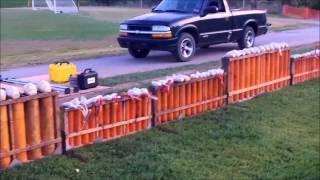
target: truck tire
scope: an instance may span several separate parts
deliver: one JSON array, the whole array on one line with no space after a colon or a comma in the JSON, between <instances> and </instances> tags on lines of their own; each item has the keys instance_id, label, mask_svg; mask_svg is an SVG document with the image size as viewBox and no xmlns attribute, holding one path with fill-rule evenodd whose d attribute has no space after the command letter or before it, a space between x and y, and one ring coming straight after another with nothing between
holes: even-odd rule
<instances>
[{"instance_id":1,"label":"truck tire","mask_svg":"<svg viewBox=\"0 0 320 180\"><path fill-rule=\"evenodd\" d=\"M243 35L239 41L238 39L238 45L240 49L248 48L253 47L255 43L255 39L256 35L254 29L250 26L246 26L248 27L245 27Z\"/></svg>"},{"instance_id":2,"label":"truck tire","mask_svg":"<svg viewBox=\"0 0 320 180\"><path fill-rule=\"evenodd\" d=\"M134 57L135 58L144 58L149 54L150 50L148 49L139 49L129 48L129 51L130 55Z\"/></svg>"},{"instance_id":3,"label":"truck tire","mask_svg":"<svg viewBox=\"0 0 320 180\"><path fill-rule=\"evenodd\" d=\"M177 44L177 48L173 53L176 58L179 62L186 62L191 60L195 53L196 49L196 45L194 37L191 34L187 33L182 33L179 38Z\"/></svg>"}]
</instances>

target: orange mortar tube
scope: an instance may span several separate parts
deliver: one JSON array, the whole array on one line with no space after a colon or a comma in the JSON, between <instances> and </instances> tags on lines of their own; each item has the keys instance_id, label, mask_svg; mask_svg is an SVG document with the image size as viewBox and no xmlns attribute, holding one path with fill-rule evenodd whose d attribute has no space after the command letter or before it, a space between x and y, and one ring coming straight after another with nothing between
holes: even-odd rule
<instances>
[{"instance_id":1,"label":"orange mortar tube","mask_svg":"<svg viewBox=\"0 0 320 180\"><path fill-rule=\"evenodd\" d=\"M149 97L145 95L143 95L142 98L142 112L141 117L145 117L149 115ZM146 119L148 120L143 120L142 123L142 129L144 129L148 128L149 120L151 119Z\"/></svg>"},{"instance_id":2,"label":"orange mortar tube","mask_svg":"<svg viewBox=\"0 0 320 180\"><path fill-rule=\"evenodd\" d=\"M143 112L142 105L142 100L138 100L136 101L137 103L137 116L138 118L142 117L142 110ZM136 123L136 127L137 131L140 131L142 128L142 122L141 121L137 121Z\"/></svg>"},{"instance_id":3,"label":"orange mortar tube","mask_svg":"<svg viewBox=\"0 0 320 180\"><path fill-rule=\"evenodd\" d=\"M203 101L207 100L208 98L208 79L205 79L201 82L203 82ZM208 109L208 104L206 103L207 104L203 104L203 110L205 113Z\"/></svg>"},{"instance_id":4,"label":"orange mortar tube","mask_svg":"<svg viewBox=\"0 0 320 180\"><path fill-rule=\"evenodd\" d=\"M24 103L17 103L13 104L13 122L14 140L15 148L17 149L21 149L26 148L27 144L26 139L26 133L25 118L24 107ZM26 151L18 154L16 154L16 159L17 159L22 162L24 162L28 160Z\"/></svg>"},{"instance_id":5,"label":"orange mortar tube","mask_svg":"<svg viewBox=\"0 0 320 180\"><path fill-rule=\"evenodd\" d=\"M271 67L271 76L270 81L272 81L276 79L276 71L277 73L276 68L277 68L276 63L276 52L272 52ZM276 85L274 84L272 84L271 87L271 91L274 91L276 89Z\"/></svg>"},{"instance_id":6,"label":"orange mortar tube","mask_svg":"<svg viewBox=\"0 0 320 180\"><path fill-rule=\"evenodd\" d=\"M237 73L239 78L238 78L240 83L239 84L238 90L243 89L245 88L245 84L246 80L245 82L246 76L246 68L244 59L239 59L241 60L237 60L240 66L238 73ZM237 98L237 102L239 100L243 100L245 96L245 93L241 93L237 96L236 100Z\"/></svg>"},{"instance_id":7,"label":"orange mortar tube","mask_svg":"<svg viewBox=\"0 0 320 180\"><path fill-rule=\"evenodd\" d=\"M178 108L180 106L179 91L179 85L175 84L173 85L174 93L173 92L174 100L174 108ZM179 116L179 111L175 111L174 114L174 119L177 119Z\"/></svg>"},{"instance_id":8,"label":"orange mortar tube","mask_svg":"<svg viewBox=\"0 0 320 180\"><path fill-rule=\"evenodd\" d=\"M281 77L282 71L281 73L282 66L282 62L281 62L283 59L283 53L282 51L282 55L281 57L279 52L277 53L276 54L276 70L277 74L276 79L282 78ZM281 88L281 83L283 82L278 82L280 83L276 83L276 85L277 89Z\"/></svg>"},{"instance_id":9,"label":"orange mortar tube","mask_svg":"<svg viewBox=\"0 0 320 180\"><path fill-rule=\"evenodd\" d=\"M104 104L103 109L103 122L104 126L109 125L110 125L110 102L106 102L108 103ZM104 129L103 134L103 138L105 139L109 139L110 135L110 133L109 129Z\"/></svg>"},{"instance_id":10,"label":"orange mortar tube","mask_svg":"<svg viewBox=\"0 0 320 180\"><path fill-rule=\"evenodd\" d=\"M81 117L79 122L78 118L75 118L75 120L76 124L75 122L76 129L86 130L89 129L89 123L90 119L84 124L83 125L82 119L84 118L82 114L79 114L78 117ZM89 142L89 134L85 134L81 136L79 136L80 138L80 140L77 140L81 142L81 144L89 144L90 140ZM91 116L93 116L91 108L90 109L90 117L87 118L91 118ZM76 114L78 113L82 113L78 110L77 110ZM77 137L76 136L74 141L76 141ZM80 127L77 126L81 125L80 126Z\"/></svg>"},{"instance_id":11,"label":"orange mortar tube","mask_svg":"<svg viewBox=\"0 0 320 180\"><path fill-rule=\"evenodd\" d=\"M118 114L118 102L113 102L111 106L111 121L114 126L117 123L118 117L117 118ZM112 129L111 127L111 135L112 137L116 137L120 134L117 133L117 127L113 127Z\"/></svg>"},{"instance_id":12,"label":"orange mortar tube","mask_svg":"<svg viewBox=\"0 0 320 180\"><path fill-rule=\"evenodd\" d=\"M158 99L156 102L156 113L160 113L162 108L161 106L162 102L162 91L160 88L156 90L156 96ZM162 121L162 117L161 115L157 115L157 123L161 123ZM131 130L130 131L131 133Z\"/></svg>"},{"instance_id":13,"label":"orange mortar tube","mask_svg":"<svg viewBox=\"0 0 320 180\"><path fill-rule=\"evenodd\" d=\"M4 153L9 151L10 149L10 141L8 117L7 106L0 106L0 153ZM11 162L11 157L9 156L0 159L0 169L3 169L8 168Z\"/></svg>"},{"instance_id":14,"label":"orange mortar tube","mask_svg":"<svg viewBox=\"0 0 320 180\"><path fill-rule=\"evenodd\" d=\"M178 107L184 107L185 105L186 100L185 89L185 83L183 83L179 85L179 92L178 97L179 95L180 102ZM186 110L181 110L180 113L181 114L184 116L186 115Z\"/></svg>"},{"instance_id":15,"label":"orange mortar tube","mask_svg":"<svg viewBox=\"0 0 320 180\"><path fill-rule=\"evenodd\" d=\"M261 64L264 59L264 55L262 54L260 54L260 55L256 62L256 68L255 66L256 72L256 78L255 85L260 85L261 83L261 73L262 75L261 68ZM256 95L260 94L261 90L261 88L257 88L255 92Z\"/></svg>"},{"instance_id":16,"label":"orange mortar tube","mask_svg":"<svg viewBox=\"0 0 320 180\"><path fill-rule=\"evenodd\" d=\"M88 123L89 125L89 129L93 129L96 128L96 118L97 114L96 109L93 105L90 119ZM89 134L89 142L91 143L95 141L96 139L96 132L93 132Z\"/></svg>"},{"instance_id":17,"label":"orange mortar tube","mask_svg":"<svg viewBox=\"0 0 320 180\"><path fill-rule=\"evenodd\" d=\"M80 110L76 110L75 113L75 115L74 120L75 118L74 127L74 132L79 132L83 130L82 127L83 127L82 122L82 116L83 116ZM74 139L74 145L77 146L82 145L80 144L84 144L86 143L82 142L82 140L81 136L75 136Z\"/></svg>"},{"instance_id":18,"label":"orange mortar tube","mask_svg":"<svg viewBox=\"0 0 320 180\"><path fill-rule=\"evenodd\" d=\"M36 99L26 102L25 106L26 126L27 144L30 145L39 145L41 142L40 126L40 122L39 101ZM42 155L41 148L37 148L27 152L28 156L28 160L33 160L41 158Z\"/></svg>"},{"instance_id":19,"label":"orange mortar tube","mask_svg":"<svg viewBox=\"0 0 320 180\"><path fill-rule=\"evenodd\" d=\"M130 125L129 120L131 119L130 114L131 116L131 108L130 110L131 106L130 101L128 98L125 102L125 118L126 124L124 129L124 133L126 134L131 132L130 129Z\"/></svg>"},{"instance_id":20,"label":"orange mortar tube","mask_svg":"<svg viewBox=\"0 0 320 180\"><path fill-rule=\"evenodd\" d=\"M250 75L251 70L250 65L250 60L249 58L245 58L245 69L246 67L245 72L246 76L245 77L245 87L243 88L247 88L250 87L250 77L251 73ZM249 98L250 96L250 95L249 91L246 91L245 94L245 98Z\"/></svg>"},{"instance_id":21,"label":"orange mortar tube","mask_svg":"<svg viewBox=\"0 0 320 180\"><path fill-rule=\"evenodd\" d=\"M272 72L271 73L272 69L272 65L271 62L272 56L270 52L268 54L267 52L266 66L266 70L267 72L265 78L267 83L268 82L271 80ZM266 87L266 92L267 92L271 91L272 88L271 87L273 86L269 85L267 86Z\"/></svg>"},{"instance_id":22,"label":"orange mortar tube","mask_svg":"<svg viewBox=\"0 0 320 180\"><path fill-rule=\"evenodd\" d=\"M234 61L232 61L233 66L232 69L233 72L231 86L232 84L232 89L233 91L241 89L240 88L241 79L240 68L240 61L238 60ZM239 99L240 95L238 94L234 95L233 95L231 103L232 102L237 102Z\"/></svg>"},{"instance_id":23,"label":"orange mortar tube","mask_svg":"<svg viewBox=\"0 0 320 180\"><path fill-rule=\"evenodd\" d=\"M69 111L68 114L68 134L70 134L74 132L74 115L75 111L73 110L71 111ZM73 146L74 146L74 138L72 137L70 138L68 138L68 145Z\"/></svg>"},{"instance_id":24,"label":"orange mortar tube","mask_svg":"<svg viewBox=\"0 0 320 180\"><path fill-rule=\"evenodd\" d=\"M223 92L224 87L223 89L223 85L221 81L222 80L218 80L218 89L217 87L218 91L218 97L222 97L224 94L224 90ZM216 101L218 102L218 107L220 107L224 104L224 100L220 100Z\"/></svg>"},{"instance_id":25,"label":"orange mortar tube","mask_svg":"<svg viewBox=\"0 0 320 180\"><path fill-rule=\"evenodd\" d=\"M168 109L168 92L162 92L161 104L162 110L161 108L161 112L167 111ZM168 121L167 114L163 114L165 115L162 115L162 119L161 123L164 123Z\"/></svg>"},{"instance_id":26,"label":"orange mortar tube","mask_svg":"<svg viewBox=\"0 0 320 180\"><path fill-rule=\"evenodd\" d=\"M256 83L258 77L257 70L257 65L259 58L259 56L255 56L254 58L253 56L252 63L252 81L251 86L255 86L257 85L257 81ZM251 95L256 96L257 94L258 88L256 88L250 92L253 94Z\"/></svg>"},{"instance_id":27,"label":"orange mortar tube","mask_svg":"<svg viewBox=\"0 0 320 180\"><path fill-rule=\"evenodd\" d=\"M174 107L174 92L172 86L169 90L168 101L168 109L172 110ZM167 115L168 121L170 121L174 120L174 113L168 113L168 117Z\"/></svg>"},{"instance_id":28,"label":"orange mortar tube","mask_svg":"<svg viewBox=\"0 0 320 180\"><path fill-rule=\"evenodd\" d=\"M123 117L123 109L124 101L120 101L118 104L118 112L117 110L118 115L117 118L118 116L118 121L116 122L123 122L124 118ZM121 125L117 127L117 133L119 136L123 136L124 134L124 127L125 126Z\"/></svg>"},{"instance_id":29,"label":"orange mortar tube","mask_svg":"<svg viewBox=\"0 0 320 180\"><path fill-rule=\"evenodd\" d=\"M202 102L203 94L203 85L202 80L198 80L197 83L197 88L198 92L197 97L197 102ZM203 109L201 105L200 104L197 108L197 113L199 113L203 112Z\"/></svg>"},{"instance_id":30,"label":"orange mortar tube","mask_svg":"<svg viewBox=\"0 0 320 180\"><path fill-rule=\"evenodd\" d=\"M251 58L247 58L248 64L250 69L251 70L247 72L248 74L248 78L249 76L248 81L248 86L246 87L252 87L253 77L253 73L252 75L253 71L253 58L255 57L249 57ZM248 90L250 91L247 91L249 97L252 97L253 95L252 90Z\"/></svg>"},{"instance_id":31,"label":"orange mortar tube","mask_svg":"<svg viewBox=\"0 0 320 180\"><path fill-rule=\"evenodd\" d=\"M208 99L212 99L213 94L212 89L213 89L212 86L213 80L212 82L213 77L211 75L208 80ZM208 103L208 110L212 110L212 103L210 103L212 102Z\"/></svg>"},{"instance_id":32,"label":"orange mortar tube","mask_svg":"<svg viewBox=\"0 0 320 180\"><path fill-rule=\"evenodd\" d=\"M218 96L219 89L218 91L219 85L219 81L217 77L215 77L214 80L214 85L213 94L214 98L217 98ZM218 106L218 101L214 101L213 103L213 107L215 110Z\"/></svg>"},{"instance_id":33,"label":"orange mortar tube","mask_svg":"<svg viewBox=\"0 0 320 180\"><path fill-rule=\"evenodd\" d=\"M197 103L197 93L198 95L197 86L197 81L195 80L193 80L191 88L192 88L191 101L192 105L193 104ZM196 107L192 107L191 110L191 114L194 115L197 113L197 109Z\"/></svg>"},{"instance_id":34,"label":"orange mortar tube","mask_svg":"<svg viewBox=\"0 0 320 180\"><path fill-rule=\"evenodd\" d=\"M192 99L192 85L189 81L186 85L186 105L191 105ZM186 111L186 116L190 116L191 114L191 108L188 108Z\"/></svg>"},{"instance_id":35,"label":"orange mortar tube","mask_svg":"<svg viewBox=\"0 0 320 180\"><path fill-rule=\"evenodd\" d=\"M131 114L130 115L131 119L136 119L136 100L133 99L129 100L131 101L131 112L130 110ZM129 132L136 132L136 127L135 122L134 122L130 124L131 126L131 131Z\"/></svg>"},{"instance_id":36,"label":"orange mortar tube","mask_svg":"<svg viewBox=\"0 0 320 180\"><path fill-rule=\"evenodd\" d=\"M103 116L103 105L99 105L97 108L98 114L98 125L95 126L99 127L102 127L103 123L104 125ZM99 138L103 139L103 130L100 130L98 133Z\"/></svg>"},{"instance_id":37,"label":"orange mortar tube","mask_svg":"<svg viewBox=\"0 0 320 180\"><path fill-rule=\"evenodd\" d=\"M230 61L229 64L229 75L228 73L229 77L228 86L229 92L233 92L235 89L235 84L236 76L235 72L236 74L235 69L235 61ZM234 97L235 95L230 96L232 97L228 97L229 101L229 102L233 102L235 101L235 97Z\"/></svg>"},{"instance_id":38,"label":"orange mortar tube","mask_svg":"<svg viewBox=\"0 0 320 180\"><path fill-rule=\"evenodd\" d=\"M55 138L55 123L54 119L55 115L53 110L54 108L53 97L48 97L40 99L40 114L41 120L40 119L41 130L41 136L42 142L54 140ZM53 154L55 150L55 145L53 144L50 145L42 147L42 153L45 157L46 156Z\"/></svg>"}]
</instances>

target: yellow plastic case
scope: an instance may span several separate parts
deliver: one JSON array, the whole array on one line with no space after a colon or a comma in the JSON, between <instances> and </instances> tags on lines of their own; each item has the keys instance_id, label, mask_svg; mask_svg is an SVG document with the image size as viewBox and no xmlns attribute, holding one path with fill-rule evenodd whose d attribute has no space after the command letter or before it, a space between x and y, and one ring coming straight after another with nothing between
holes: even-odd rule
<instances>
[{"instance_id":1,"label":"yellow plastic case","mask_svg":"<svg viewBox=\"0 0 320 180\"><path fill-rule=\"evenodd\" d=\"M50 81L57 83L64 83L69 81L69 79L70 75L78 73L75 65L67 61L60 61L49 65L49 75Z\"/></svg>"}]
</instances>

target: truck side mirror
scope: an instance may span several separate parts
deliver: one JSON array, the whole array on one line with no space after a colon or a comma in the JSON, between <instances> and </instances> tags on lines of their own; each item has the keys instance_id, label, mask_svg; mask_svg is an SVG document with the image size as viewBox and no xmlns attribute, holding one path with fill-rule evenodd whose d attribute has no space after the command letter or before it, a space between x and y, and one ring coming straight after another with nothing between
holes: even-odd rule
<instances>
[{"instance_id":1,"label":"truck side mirror","mask_svg":"<svg viewBox=\"0 0 320 180\"><path fill-rule=\"evenodd\" d=\"M210 6L206 7L206 9L204 11L203 16L207 16L205 15L212 13L217 13L219 9L218 8L217 6Z\"/></svg>"}]
</instances>

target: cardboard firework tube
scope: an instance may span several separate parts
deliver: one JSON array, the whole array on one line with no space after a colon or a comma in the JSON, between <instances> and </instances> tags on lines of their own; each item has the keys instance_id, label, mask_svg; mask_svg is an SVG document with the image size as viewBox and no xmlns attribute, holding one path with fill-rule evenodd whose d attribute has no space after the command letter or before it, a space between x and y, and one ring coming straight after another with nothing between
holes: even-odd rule
<instances>
[{"instance_id":1,"label":"cardboard firework tube","mask_svg":"<svg viewBox=\"0 0 320 180\"><path fill-rule=\"evenodd\" d=\"M92 112L90 113L92 113L90 117L90 119L88 123L89 125L89 129L97 128L96 127L96 118L97 114L96 109L93 105L92 110ZM93 132L89 134L89 139L90 143L95 141L96 139L96 132Z\"/></svg>"},{"instance_id":2,"label":"cardboard firework tube","mask_svg":"<svg viewBox=\"0 0 320 180\"><path fill-rule=\"evenodd\" d=\"M103 121L104 125L110 125L110 102L106 102L108 103L104 104L103 109ZM110 133L109 129L104 129L103 134L103 138L105 139L109 139L110 135ZM128 113L128 108L127 111Z\"/></svg>"},{"instance_id":3,"label":"cardboard firework tube","mask_svg":"<svg viewBox=\"0 0 320 180\"><path fill-rule=\"evenodd\" d=\"M197 93L198 95L197 86L197 81L195 80L193 80L192 84L192 88L191 103L193 104L197 103ZM196 107L192 107L191 110L192 115L195 115L197 113L197 109Z\"/></svg>"},{"instance_id":4,"label":"cardboard firework tube","mask_svg":"<svg viewBox=\"0 0 320 180\"><path fill-rule=\"evenodd\" d=\"M276 61L276 71L277 69L276 73L277 73L276 79L282 78L281 77L282 71L281 73L282 65L283 55L282 53L282 57L279 52L277 53L276 54L276 58L277 56ZM282 86L281 84L283 83L281 82L277 83L276 84L277 89L281 88Z\"/></svg>"},{"instance_id":5,"label":"cardboard firework tube","mask_svg":"<svg viewBox=\"0 0 320 180\"><path fill-rule=\"evenodd\" d=\"M130 104L130 100L129 99L125 101L125 111L124 109L125 113L125 118L124 116L125 121L129 121L130 119L130 115L131 111L130 108L131 108ZM130 132L130 123L129 125L128 123L124 125L124 134L128 134L126 133Z\"/></svg>"},{"instance_id":6,"label":"cardboard firework tube","mask_svg":"<svg viewBox=\"0 0 320 180\"><path fill-rule=\"evenodd\" d=\"M212 97L213 92L212 91L212 77L211 75L208 79L208 99L211 99ZM208 110L211 110L212 108L212 103L210 103L212 102L208 103Z\"/></svg>"},{"instance_id":7,"label":"cardboard firework tube","mask_svg":"<svg viewBox=\"0 0 320 180\"><path fill-rule=\"evenodd\" d=\"M228 82L228 87L230 92L234 91L235 89L235 79L234 81L235 77L235 61L230 61L229 64L229 78L230 78ZM227 97L229 98L229 102L233 102L235 99L233 94L231 97Z\"/></svg>"},{"instance_id":8,"label":"cardboard firework tube","mask_svg":"<svg viewBox=\"0 0 320 180\"><path fill-rule=\"evenodd\" d=\"M178 96L180 100L179 105L179 107L181 107L185 106L185 97L186 99L185 94L185 84L180 84L179 87L179 92ZM185 116L185 110L181 110L179 114Z\"/></svg>"},{"instance_id":9,"label":"cardboard firework tube","mask_svg":"<svg viewBox=\"0 0 320 180\"><path fill-rule=\"evenodd\" d=\"M71 111L69 111L68 114L68 133L70 134L74 132L74 117L75 119L74 115L75 111L73 110ZM74 146L74 139L76 138L72 137L71 138L67 138L69 139L67 140L69 145L72 146Z\"/></svg>"},{"instance_id":10,"label":"cardboard firework tube","mask_svg":"<svg viewBox=\"0 0 320 180\"><path fill-rule=\"evenodd\" d=\"M142 115L140 116L145 117L149 115L149 97L145 95L143 95L142 98ZM148 124L149 120L143 120L142 123L142 129L144 129L148 128Z\"/></svg>"},{"instance_id":11,"label":"cardboard firework tube","mask_svg":"<svg viewBox=\"0 0 320 180\"><path fill-rule=\"evenodd\" d=\"M266 61L264 69L265 67L265 82L269 82L270 81L271 71L271 62L270 64L271 55L270 52L266 53ZM267 86L265 86L265 92L269 92L271 88L271 86L269 85Z\"/></svg>"},{"instance_id":12,"label":"cardboard firework tube","mask_svg":"<svg viewBox=\"0 0 320 180\"><path fill-rule=\"evenodd\" d=\"M174 92L172 86L169 90L168 101L168 109L173 109L174 107ZM174 113L169 113L167 117L168 119L168 121L170 121L174 120Z\"/></svg>"},{"instance_id":13,"label":"cardboard firework tube","mask_svg":"<svg viewBox=\"0 0 320 180\"><path fill-rule=\"evenodd\" d=\"M224 80L223 79L219 79L218 88L218 97L222 97L224 94L224 89L223 82L220 82ZM220 100L218 100L218 107L222 106L224 104L224 100L222 99Z\"/></svg>"},{"instance_id":14,"label":"cardboard firework tube","mask_svg":"<svg viewBox=\"0 0 320 180\"><path fill-rule=\"evenodd\" d=\"M214 90L213 94L214 98L218 97L218 95L219 89L218 91L219 85L219 81L217 77L215 77L214 80ZM218 107L218 103L219 102L215 101L214 102L213 108L216 109Z\"/></svg>"},{"instance_id":15,"label":"cardboard firework tube","mask_svg":"<svg viewBox=\"0 0 320 180\"><path fill-rule=\"evenodd\" d=\"M118 104L118 112L117 110L118 116L118 121L116 122L122 122L123 120L123 109L124 101L120 101ZM120 126L118 126L117 129L117 133L120 137L121 136L124 134L124 126L122 125Z\"/></svg>"},{"instance_id":16,"label":"cardboard firework tube","mask_svg":"<svg viewBox=\"0 0 320 180\"><path fill-rule=\"evenodd\" d=\"M75 113L75 118L74 116L75 121L74 126L74 131L76 132L80 132L82 129L82 116L83 116L80 110L76 110ZM81 136L76 136L74 139L74 145L77 146L81 145L82 144L82 140Z\"/></svg>"},{"instance_id":17,"label":"cardboard firework tube","mask_svg":"<svg viewBox=\"0 0 320 180\"><path fill-rule=\"evenodd\" d=\"M208 81L209 80L205 79L201 82L203 82L203 100L207 100L208 98L208 92L207 94L208 90ZM203 104L203 110L205 113L208 109L208 104Z\"/></svg>"},{"instance_id":18,"label":"cardboard firework tube","mask_svg":"<svg viewBox=\"0 0 320 180\"><path fill-rule=\"evenodd\" d=\"M250 62L248 58L245 58L245 75L246 73L245 78L245 84L244 88L246 88L250 87L250 73L251 69L250 66ZM247 90L245 93L245 98L249 98L250 96L250 94Z\"/></svg>"},{"instance_id":19,"label":"cardboard firework tube","mask_svg":"<svg viewBox=\"0 0 320 180\"><path fill-rule=\"evenodd\" d=\"M24 110L24 103L16 103L14 104L13 105L13 122L14 140L15 148L18 149L22 149L26 147L27 146L26 137L25 115ZM16 159L20 160L18 161L24 162L28 160L26 151L18 154L16 154Z\"/></svg>"},{"instance_id":20,"label":"cardboard firework tube","mask_svg":"<svg viewBox=\"0 0 320 180\"><path fill-rule=\"evenodd\" d=\"M104 124L103 113L103 104L102 106L101 104L97 106L98 116L98 120L96 121L98 121L96 126L99 127L100 127ZM98 132L99 138L103 139L103 132L105 131L101 130Z\"/></svg>"},{"instance_id":21,"label":"cardboard firework tube","mask_svg":"<svg viewBox=\"0 0 320 180\"><path fill-rule=\"evenodd\" d=\"M30 145L37 145L41 143L40 126L40 122L39 101L38 99L34 99L34 100L27 101L25 105L26 119L26 126L27 144ZM27 152L28 156L28 160L33 160L41 158L42 155L41 148L37 148Z\"/></svg>"},{"instance_id":22,"label":"cardboard firework tube","mask_svg":"<svg viewBox=\"0 0 320 180\"><path fill-rule=\"evenodd\" d=\"M10 149L10 143L9 130L8 115L7 106L3 105L4 106L0 106L0 153L4 153L9 151ZM3 169L8 168L11 162L11 157L9 156L0 159L0 169Z\"/></svg>"},{"instance_id":23,"label":"cardboard firework tube","mask_svg":"<svg viewBox=\"0 0 320 180\"><path fill-rule=\"evenodd\" d=\"M161 111L164 112L162 111L167 111L168 109L168 93L170 92L162 92L162 96L161 107L162 107ZM165 115L162 115L162 123L164 123L168 121L167 116L167 114L163 114Z\"/></svg>"},{"instance_id":24,"label":"cardboard firework tube","mask_svg":"<svg viewBox=\"0 0 320 180\"><path fill-rule=\"evenodd\" d=\"M114 124L117 122L118 108L118 102L113 102L111 105L111 123ZM112 137L116 137L118 136L117 131L117 127L113 127L112 129L111 127L111 135Z\"/></svg>"},{"instance_id":25,"label":"cardboard firework tube","mask_svg":"<svg viewBox=\"0 0 320 180\"><path fill-rule=\"evenodd\" d=\"M180 105L179 90L179 85L175 84L174 84L173 88L174 90L174 94L173 92L174 96L174 108L178 108ZM179 111L175 111L177 112L174 112L174 119L177 119L179 116Z\"/></svg>"},{"instance_id":26,"label":"cardboard firework tube","mask_svg":"<svg viewBox=\"0 0 320 180\"><path fill-rule=\"evenodd\" d=\"M260 85L261 83L261 70L260 65L261 67L261 62L263 59L263 54L262 54L260 55L259 56L259 57L256 61L256 67L255 65L256 73L255 71L256 77L255 85ZM255 91L256 96L257 95L260 94L261 88L257 88Z\"/></svg>"},{"instance_id":27,"label":"cardboard firework tube","mask_svg":"<svg viewBox=\"0 0 320 180\"><path fill-rule=\"evenodd\" d=\"M162 108L161 109L162 94L162 90L160 89L156 89L156 96L158 99L156 102L156 112L159 113L160 113ZM156 121L158 122L156 123L161 123L162 121L162 116L158 115L157 116ZM131 130L130 131L131 133Z\"/></svg>"},{"instance_id":28,"label":"cardboard firework tube","mask_svg":"<svg viewBox=\"0 0 320 180\"><path fill-rule=\"evenodd\" d=\"M40 99L40 113L41 121L40 119L41 131L41 136L42 142L53 140L55 139L55 122L54 117L55 117L53 109L54 109L53 97L51 96L49 97L48 97ZM55 149L55 145L53 144L50 145L42 147L42 154L46 156L47 156L54 153Z\"/></svg>"},{"instance_id":29,"label":"cardboard firework tube","mask_svg":"<svg viewBox=\"0 0 320 180\"><path fill-rule=\"evenodd\" d=\"M89 144L90 140L89 142L89 134L87 134L89 133L85 134L79 137L81 137L81 143L84 144ZM76 122L78 123L76 124L80 124L80 128L79 129L82 128L84 128L81 130L85 130L89 129L89 123L90 119L84 124L83 125L82 118L80 122L81 123ZM94 115L91 114L93 113L91 109L89 110L91 111L89 117L87 118L92 118L90 117ZM81 117L83 118L85 117ZM78 129L78 127L76 128Z\"/></svg>"},{"instance_id":30,"label":"cardboard firework tube","mask_svg":"<svg viewBox=\"0 0 320 180\"><path fill-rule=\"evenodd\" d=\"M203 85L202 80L198 80L197 83L197 87L198 93L197 98L197 102L201 102L202 101L203 93L203 87L202 89ZM201 113L203 110L201 105L197 106L197 113Z\"/></svg>"},{"instance_id":31,"label":"cardboard firework tube","mask_svg":"<svg viewBox=\"0 0 320 180\"><path fill-rule=\"evenodd\" d=\"M259 68L258 72L260 72L260 82L258 83L265 83L265 76L266 70L265 72L266 62L265 64L266 60L266 56L265 53L263 53L260 63L258 66ZM265 88L263 87L260 88L260 93L265 91Z\"/></svg>"},{"instance_id":32,"label":"cardboard firework tube","mask_svg":"<svg viewBox=\"0 0 320 180\"><path fill-rule=\"evenodd\" d=\"M131 104L130 119L135 119L136 117L136 101L133 99L130 100ZM135 132L136 130L136 126L134 122L130 124L131 130L130 132Z\"/></svg>"},{"instance_id":33,"label":"cardboard firework tube","mask_svg":"<svg viewBox=\"0 0 320 180\"><path fill-rule=\"evenodd\" d=\"M250 87L254 86L255 84L256 75L255 72L256 71L255 68L255 64L256 60L258 57L259 56L254 56L250 58L250 66L251 64L250 69L251 69L250 74L251 74L250 77ZM255 95L255 89L249 91L250 93L250 97L256 96Z\"/></svg>"},{"instance_id":34,"label":"cardboard firework tube","mask_svg":"<svg viewBox=\"0 0 320 180\"><path fill-rule=\"evenodd\" d=\"M276 79L276 54L277 53L273 52L270 54L272 55L271 62L271 76L270 81L272 81ZM276 88L275 84L272 84L271 87L271 91L272 91Z\"/></svg>"},{"instance_id":35,"label":"cardboard firework tube","mask_svg":"<svg viewBox=\"0 0 320 180\"><path fill-rule=\"evenodd\" d=\"M239 76L240 82L239 80L240 83L238 88L241 89L245 88L245 84L246 72L245 62L244 59L239 59L241 60L238 60L240 64L240 70L238 74L238 78ZM244 97L245 93L240 93L237 99L239 100L240 98L240 100L244 99L245 95Z\"/></svg>"},{"instance_id":36,"label":"cardboard firework tube","mask_svg":"<svg viewBox=\"0 0 320 180\"><path fill-rule=\"evenodd\" d=\"M240 88L241 81L240 77L241 79L240 68L240 61L238 60L236 61L231 62L233 65L232 72L233 70L232 79L232 89L235 90L239 90ZM239 99L240 95L238 94L234 95L233 94L232 103L233 101L237 102Z\"/></svg>"},{"instance_id":37,"label":"cardboard firework tube","mask_svg":"<svg viewBox=\"0 0 320 180\"><path fill-rule=\"evenodd\" d=\"M191 105L192 91L191 83L189 81L186 85L186 105ZM191 108L188 108L186 111L186 116L190 116L191 114Z\"/></svg>"}]
</instances>

